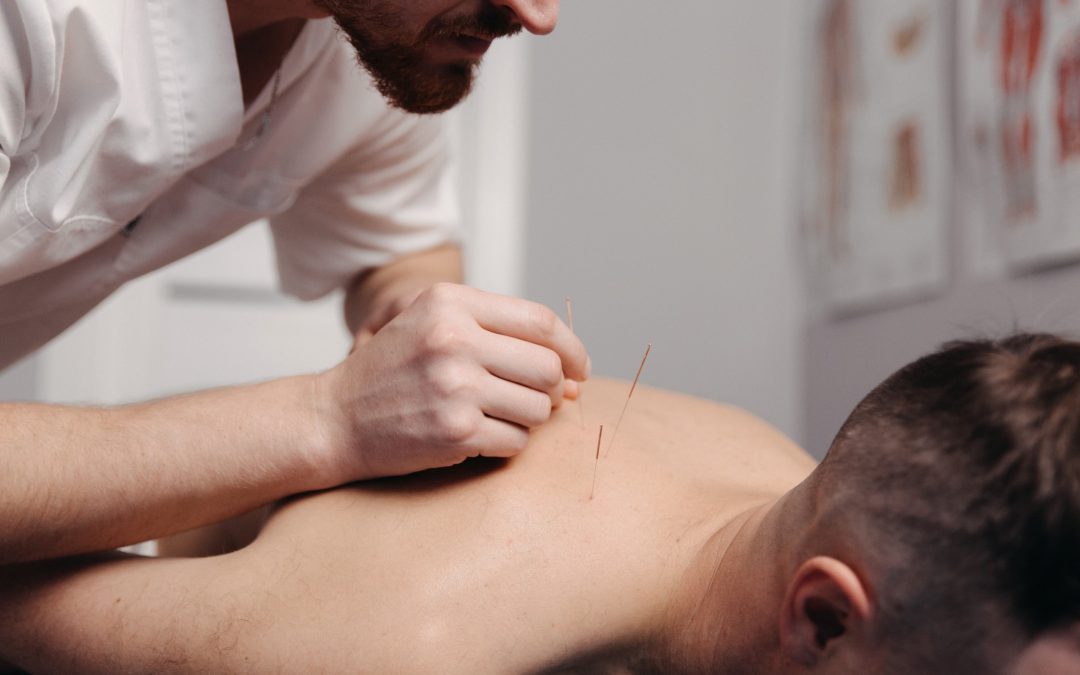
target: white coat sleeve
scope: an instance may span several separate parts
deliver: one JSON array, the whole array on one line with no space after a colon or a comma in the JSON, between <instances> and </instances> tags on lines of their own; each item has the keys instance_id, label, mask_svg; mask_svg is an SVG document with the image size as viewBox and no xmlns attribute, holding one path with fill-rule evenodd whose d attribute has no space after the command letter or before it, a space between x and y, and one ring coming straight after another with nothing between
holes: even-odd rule
<instances>
[{"instance_id":1,"label":"white coat sleeve","mask_svg":"<svg viewBox=\"0 0 1080 675\"><path fill-rule=\"evenodd\" d=\"M446 119L434 116L417 116L391 111L375 136L349 150L328 170L302 189L296 201L286 212L271 219L282 290L303 299L314 299L346 284L361 271L383 265L402 255L421 251L460 239L457 193Z\"/></svg>"}]
</instances>

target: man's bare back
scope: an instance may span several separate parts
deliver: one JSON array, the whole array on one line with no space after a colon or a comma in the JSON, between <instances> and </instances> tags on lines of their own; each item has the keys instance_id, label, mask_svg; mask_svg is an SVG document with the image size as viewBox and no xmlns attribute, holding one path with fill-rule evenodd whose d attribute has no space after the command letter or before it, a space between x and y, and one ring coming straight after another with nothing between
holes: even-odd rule
<instances>
[{"instance_id":1,"label":"man's bare back","mask_svg":"<svg viewBox=\"0 0 1080 675\"><path fill-rule=\"evenodd\" d=\"M590 662L622 662L647 649L705 593L719 556L750 509L778 498L806 477L815 465L807 454L766 424L741 411L690 397L638 386L616 437L614 427L627 396L627 383L598 380L583 387L584 429L578 403L568 403L544 426L534 431L527 452L508 461L478 460L447 470L353 486L295 499L278 508L255 543L233 554L198 560L120 560L66 573L62 580L19 611L47 613L46 633L25 634L26 640L48 645L46 668L171 671L536 672ZM605 426L594 496L590 499L599 424Z\"/></svg>"},{"instance_id":2,"label":"man's bare back","mask_svg":"<svg viewBox=\"0 0 1080 675\"><path fill-rule=\"evenodd\" d=\"M685 396L639 387L612 448L609 444L629 386L604 380L584 387L585 424L571 403L533 434L527 452L504 463L474 460L456 468L311 495L281 505L255 542L232 554L200 559L141 559L112 555L0 569L0 655L34 672L158 672L609 673L825 675L981 672L1002 675L1080 674L1079 545L1080 342L1043 334L1019 334L1000 339L954 342L899 369L855 406L820 465L761 421L739 411ZM590 499L597 428L608 428L594 496Z\"/></svg>"}]
</instances>

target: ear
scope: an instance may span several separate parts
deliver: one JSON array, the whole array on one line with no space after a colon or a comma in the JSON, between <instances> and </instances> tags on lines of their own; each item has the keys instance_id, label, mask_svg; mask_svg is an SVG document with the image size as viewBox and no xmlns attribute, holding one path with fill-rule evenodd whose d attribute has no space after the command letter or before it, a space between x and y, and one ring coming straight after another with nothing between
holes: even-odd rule
<instances>
[{"instance_id":1,"label":"ear","mask_svg":"<svg viewBox=\"0 0 1080 675\"><path fill-rule=\"evenodd\" d=\"M794 662L807 666L813 666L820 662L830 648L835 648L837 641L871 618L871 610L867 591L859 578L849 566L833 558L819 556L804 562L796 572L787 589L781 610L780 623L780 643L783 654Z\"/></svg>"}]
</instances>

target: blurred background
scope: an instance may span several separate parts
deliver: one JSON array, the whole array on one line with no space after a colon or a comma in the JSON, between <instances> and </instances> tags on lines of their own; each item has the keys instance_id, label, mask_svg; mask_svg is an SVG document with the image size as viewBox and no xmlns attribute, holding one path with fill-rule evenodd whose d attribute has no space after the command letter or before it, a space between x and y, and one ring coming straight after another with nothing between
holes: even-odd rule
<instances>
[{"instance_id":1,"label":"blurred background","mask_svg":"<svg viewBox=\"0 0 1080 675\"><path fill-rule=\"evenodd\" d=\"M545 38L520 38L492 48L475 94L453 115L460 151L469 281L482 288L536 299L563 313L564 296L573 297L576 330L588 344L597 374L631 379L647 342L654 346L641 381L746 407L821 456L852 405L888 372L949 338L1000 334L1018 328L1070 332L1080 327L1080 234L1080 191L1073 154L1080 124L1080 63L1073 45L1080 12L1071 0L694 0L678 3L590 0L563 3L558 31ZM330 367L349 349L337 296L306 305L279 295L268 232L257 224L211 249L128 286L40 353L0 374L0 398L110 404Z\"/></svg>"}]
</instances>

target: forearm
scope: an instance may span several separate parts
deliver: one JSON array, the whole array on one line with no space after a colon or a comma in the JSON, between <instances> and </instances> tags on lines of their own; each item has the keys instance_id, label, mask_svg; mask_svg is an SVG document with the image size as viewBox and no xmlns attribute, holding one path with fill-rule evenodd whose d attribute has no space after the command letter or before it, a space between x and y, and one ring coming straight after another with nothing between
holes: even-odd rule
<instances>
[{"instance_id":1,"label":"forearm","mask_svg":"<svg viewBox=\"0 0 1080 675\"><path fill-rule=\"evenodd\" d=\"M260 596L261 570L247 562L243 568L224 557L207 560L161 560L109 554L0 568L0 657L30 672L123 673L148 672L161 673L236 672L253 669L234 653L258 618L250 609Z\"/></svg>"},{"instance_id":2,"label":"forearm","mask_svg":"<svg viewBox=\"0 0 1080 675\"><path fill-rule=\"evenodd\" d=\"M232 516L291 493L327 487L332 483L322 473L320 463L326 449L317 421L315 377L295 377L244 387L216 390L143 404L110 409L79 408L34 404L0 404L0 447L4 448L4 471L0 472L0 563L45 558L109 548L180 531Z\"/></svg>"},{"instance_id":3,"label":"forearm","mask_svg":"<svg viewBox=\"0 0 1080 675\"><path fill-rule=\"evenodd\" d=\"M354 335L368 326L373 326L372 333L399 313L417 293L439 282L460 283L464 277L461 253L458 245L448 244L437 248L399 258L384 266L358 276L346 290L345 308L346 322Z\"/></svg>"}]
</instances>

